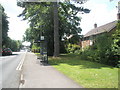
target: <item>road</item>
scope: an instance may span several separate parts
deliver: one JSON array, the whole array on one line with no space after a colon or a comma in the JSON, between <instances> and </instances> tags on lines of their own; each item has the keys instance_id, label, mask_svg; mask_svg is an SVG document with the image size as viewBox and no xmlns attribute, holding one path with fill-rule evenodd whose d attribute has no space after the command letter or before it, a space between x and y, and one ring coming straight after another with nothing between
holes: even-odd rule
<instances>
[{"instance_id":1,"label":"road","mask_svg":"<svg viewBox=\"0 0 120 90\"><path fill-rule=\"evenodd\" d=\"M0 81L2 81L2 88L18 88L20 79L20 75L21 71L20 70L16 70L16 69L19 64L21 60L24 56L26 52L13 52L13 55L8 56L4 56L0 57L0 72L3 74L0 74Z\"/></svg>"}]
</instances>

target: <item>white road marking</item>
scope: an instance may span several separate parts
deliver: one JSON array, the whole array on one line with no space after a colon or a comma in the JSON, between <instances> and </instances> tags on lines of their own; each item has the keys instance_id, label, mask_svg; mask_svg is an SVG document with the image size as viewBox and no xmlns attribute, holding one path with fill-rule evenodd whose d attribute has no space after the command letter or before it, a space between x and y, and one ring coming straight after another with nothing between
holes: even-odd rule
<instances>
[{"instance_id":1,"label":"white road marking","mask_svg":"<svg viewBox=\"0 0 120 90\"><path fill-rule=\"evenodd\" d=\"M19 84L19 90L22 90L20 88L22 88L24 86L25 82L23 75L24 74L21 74L20 85Z\"/></svg>"},{"instance_id":2,"label":"white road marking","mask_svg":"<svg viewBox=\"0 0 120 90\"><path fill-rule=\"evenodd\" d=\"M21 70L25 59L26 53L25 53L23 57L17 67L16 70Z\"/></svg>"}]
</instances>

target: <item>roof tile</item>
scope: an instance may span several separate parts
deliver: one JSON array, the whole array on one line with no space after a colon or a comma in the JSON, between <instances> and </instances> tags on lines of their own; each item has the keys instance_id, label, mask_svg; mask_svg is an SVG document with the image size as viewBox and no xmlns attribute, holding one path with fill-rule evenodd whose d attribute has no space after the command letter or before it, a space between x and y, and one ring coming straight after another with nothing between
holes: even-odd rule
<instances>
[{"instance_id":1,"label":"roof tile","mask_svg":"<svg viewBox=\"0 0 120 90\"><path fill-rule=\"evenodd\" d=\"M86 37L93 35L96 35L104 32L108 32L112 30L112 29L116 27L117 21L115 19L115 21L108 23L99 27L93 29L88 32L83 36Z\"/></svg>"}]
</instances>

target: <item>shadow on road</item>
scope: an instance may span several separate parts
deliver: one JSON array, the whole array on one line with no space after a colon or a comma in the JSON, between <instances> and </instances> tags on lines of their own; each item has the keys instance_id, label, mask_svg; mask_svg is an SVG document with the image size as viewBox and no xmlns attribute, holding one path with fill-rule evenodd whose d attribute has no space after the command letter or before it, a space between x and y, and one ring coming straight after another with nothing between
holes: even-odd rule
<instances>
[{"instance_id":1,"label":"shadow on road","mask_svg":"<svg viewBox=\"0 0 120 90\"><path fill-rule=\"evenodd\" d=\"M10 56L14 56L19 54L13 54L11 55L2 55L3 57Z\"/></svg>"},{"instance_id":2,"label":"shadow on road","mask_svg":"<svg viewBox=\"0 0 120 90\"><path fill-rule=\"evenodd\" d=\"M42 60L37 58L36 60L36 64L40 64L40 66L51 66L46 62L42 61Z\"/></svg>"},{"instance_id":3,"label":"shadow on road","mask_svg":"<svg viewBox=\"0 0 120 90\"><path fill-rule=\"evenodd\" d=\"M19 55L17 54L13 54L10 56L15 55Z\"/></svg>"},{"instance_id":4,"label":"shadow on road","mask_svg":"<svg viewBox=\"0 0 120 90\"><path fill-rule=\"evenodd\" d=\"M50 66L47 62L41 61L40 60L40 65L45 66Z\"/></svg>"}]
</instances>

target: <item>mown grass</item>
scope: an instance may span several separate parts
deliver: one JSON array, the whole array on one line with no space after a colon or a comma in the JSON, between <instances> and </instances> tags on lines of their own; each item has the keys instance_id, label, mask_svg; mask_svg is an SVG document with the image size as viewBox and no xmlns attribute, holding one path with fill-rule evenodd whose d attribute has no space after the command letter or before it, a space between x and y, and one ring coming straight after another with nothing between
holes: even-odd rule
<instances>
[{"instance_id":1,"label":"mown grass","mask_svg":"<svg viewBox=\"0 0 120 90\"><path fill-rule=\"evenodd\" d=\"M81 61L79 55L69 54L63 54L62 56L61 54L59 58L57 58L49 57L49 64L50 64L56 68L58 70L67 76L75 81L81 85L85 88L118 88L118 68L116 68L109 66L93 62L82 60Z\"/></svg>"}]
</instances>

